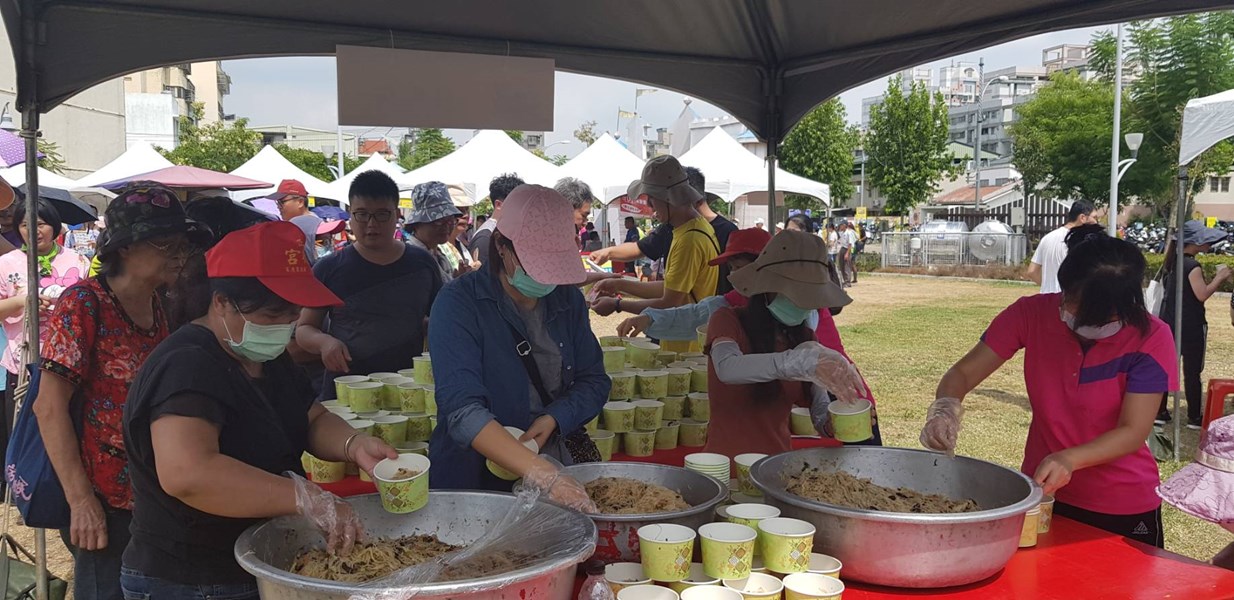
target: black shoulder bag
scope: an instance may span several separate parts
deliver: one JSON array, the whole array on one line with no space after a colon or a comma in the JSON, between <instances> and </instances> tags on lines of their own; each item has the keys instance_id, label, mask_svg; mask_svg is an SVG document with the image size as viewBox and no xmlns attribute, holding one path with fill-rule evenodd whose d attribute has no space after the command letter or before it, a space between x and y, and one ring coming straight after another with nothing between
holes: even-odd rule
<instances>
[{"instance_id":1,"label":"black shoulder bag","mask_svg":"<svg viewBox=\"0 0 1234 600\"><path fill-rule=\"evenodd\" d=\"M531 343L511 324L507 323L516 342L515 350L525 369L533 386L546 406L555 400L546 390L541 375L533 357ZM593 462L601 462L602 458L596 446L584 429L570 433L560 432L561 439L575 464Z\"/></svg>"}]
</instances>

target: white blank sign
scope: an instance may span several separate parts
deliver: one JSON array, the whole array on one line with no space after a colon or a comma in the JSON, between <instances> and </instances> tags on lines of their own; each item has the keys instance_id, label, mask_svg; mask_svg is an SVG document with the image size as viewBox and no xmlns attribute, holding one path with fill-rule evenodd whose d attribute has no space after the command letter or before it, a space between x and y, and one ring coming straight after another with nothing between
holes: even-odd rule
<instances>
[{"instance_id":1,"label":"white blank sign","mask_svg":"<svg viewBox=\"0 0 1234 600\"><path fill-rule=\"evenodd\" d=\"M441 52L418 51L356 46L337 46L336 53L339 117L341 126L401 126L443 128L549 131L553 129L554 61L547 59Z\"/></svg>"}]
</instances>

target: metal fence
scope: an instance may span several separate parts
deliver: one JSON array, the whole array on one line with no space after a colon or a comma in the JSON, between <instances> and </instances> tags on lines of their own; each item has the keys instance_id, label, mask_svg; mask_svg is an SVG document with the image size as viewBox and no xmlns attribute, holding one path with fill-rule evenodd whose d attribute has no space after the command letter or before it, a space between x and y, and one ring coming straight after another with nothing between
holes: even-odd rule
<instances>
[{"instance_id":1,"label":"metal fence","mask_svg":"<svg viewBox=\"0 0 1234 600\"><path fill-rule=\"evenodd\" d=\"M1023 234L972 232L923 233L919 232L885 232L881 238L882 267L940 266L947 265L1012 265L1021 264L1027 256L1027 236Z\"/></svg>"}]
</instances>

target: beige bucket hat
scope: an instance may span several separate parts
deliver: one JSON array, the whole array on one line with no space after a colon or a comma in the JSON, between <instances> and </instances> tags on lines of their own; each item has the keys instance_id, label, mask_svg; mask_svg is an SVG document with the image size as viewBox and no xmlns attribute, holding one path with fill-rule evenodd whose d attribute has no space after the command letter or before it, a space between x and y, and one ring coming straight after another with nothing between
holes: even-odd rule
<instances>
[{"instance_id":1,"label":"beige bucket hat","mask_svg":"<svg viewBox=\"0 0 1234 600\"><path fill-rule=\"evenodd\" d=\"M754 263L731 274L729 278L735 289L744 296L749 297L763 293L783 294L797 306L804 309L815 309L841 307L849 304L853 301L832 278L826 244L820 237L803 232L786 230L774 236Z\"/></svg>"},{"instance_id":2,"label":"beige bucket hat","mask_svg":"<svg viewBox=\"0 0 1234 600\"><path fill-rule=\"evenodd\" d=\"M665 155L650 159L645 165L640 179L634 180L628 187L628 196L632 201L642 196L666 202L675 207L692 206L704 198L703 194L689 185L687 173L678 160L673 156Z\"/></svg>"}]
</instances>

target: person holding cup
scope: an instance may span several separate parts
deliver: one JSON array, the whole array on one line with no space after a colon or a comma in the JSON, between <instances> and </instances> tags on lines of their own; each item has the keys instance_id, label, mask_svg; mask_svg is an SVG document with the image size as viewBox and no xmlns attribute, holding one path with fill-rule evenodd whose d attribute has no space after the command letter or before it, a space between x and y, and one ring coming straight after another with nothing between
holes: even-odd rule
<instances>
[{"instance_id":1,"label":"person holding cup","mask_svg":"<svg viewBox=\"0 0 1234 600\"><path fill-rule=\"evenodd\" d=\"M256 581L234 561L234 543L245 529L262 519L299 513L324 531L329 551L346 553L363 531L349 504L304 480L301 456L306 451L325 461L351 461L369 473L383 459L399 457L397 451L378 438L360 432L316 401L308 380L285 352L302 309L339 305L342 301L312 275L302 230L288 222L268 222L230 233L205 255L212 297L207 313L179 329L154 350L134 381L125 410L124 429L134 497L132 537L124 554L120 582L125 596L190 597L207 585L219 597L257 598Z\"/></svg>"},{"instance_id":2,"label":"person holding cup","mask_svg":"<svg viewBox=\"0 0 1234 600\"><path fill-rule=\"evenodd\" d=\"M581 484L559 474L557 467L522 444L533 439L542 453L565 464L601 458L583 427L603 410L612 385L605 371L600 346L591 330L587 304L576 285L587 277L575 245L574 208L559 192L541 186L523 185L512 190L503 203L502 216L491 238L490 253L483 270L467 274L443 289L434 305L428 334L440 424L432 436L430 454L437 464L448 464L451 468L432 471L430 485L436 489L472 489L511 490L511 483L495 477L486 466L486 459L532 484L544 487L555 500L576 507L591 505ZM514 427L526 432L517 440L502 427Z\"/></svg>"},{"instance_id":3,"label":"person holding cup","mask_svg":"<svg viewBox=\"0 0 1234 600\"><path fill-rule=\"evenodd\" d=\"M1160 481L1156 463L1146 443L1162 393L1177 388L1177 366L1173 336L1166 324L1146 311L1142 287L1146 259L1133 243L1107 236L1099 224L1075 227L1067 237L1068 255L1059 268L1058 277L1062 292L1023 297L997 316L983 334L980 341L942 377L920 437L925 448L954 453L966 396L1021 349L1025 350L1024 374L1032 416L1021 470L1056 498L1054 513L1154 546L1163 547L1161 501L1154 492Z\"/></svg>"}]
</instances>

